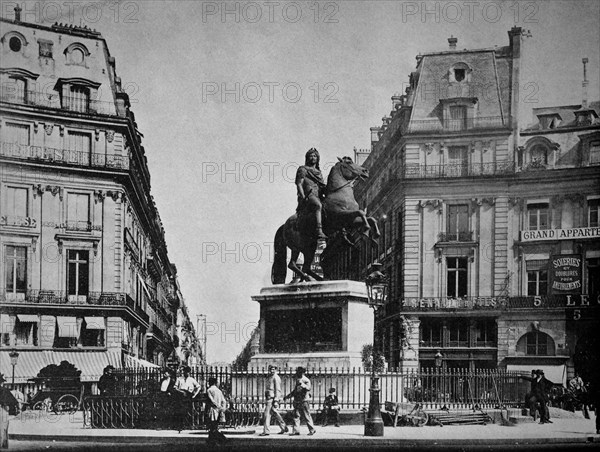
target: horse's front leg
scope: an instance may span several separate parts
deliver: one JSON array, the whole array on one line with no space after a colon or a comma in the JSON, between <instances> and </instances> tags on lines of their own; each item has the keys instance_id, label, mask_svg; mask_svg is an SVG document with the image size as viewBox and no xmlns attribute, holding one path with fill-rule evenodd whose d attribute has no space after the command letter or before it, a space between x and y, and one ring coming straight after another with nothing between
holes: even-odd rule
<instances>
[{"instance_id":1,"label":"horse's front leg","mask_svg":"<svg viewBox=\"0 0 600 452\"><path fill-rule=\"evenodd\" d=\"M308 275L303 272L297 264L297 261L299 257L299 251L295 250L292 250L290 261L287 267L293 272L294 276L291 283L296 283L300 281L306 281L309 279Z\"/></svg>"}]
</instances>

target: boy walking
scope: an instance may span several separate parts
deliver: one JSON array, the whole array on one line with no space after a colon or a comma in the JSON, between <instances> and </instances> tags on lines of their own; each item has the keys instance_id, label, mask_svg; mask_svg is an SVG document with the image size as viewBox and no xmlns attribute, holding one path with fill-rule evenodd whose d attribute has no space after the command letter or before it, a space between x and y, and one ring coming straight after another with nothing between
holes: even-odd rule
<instances>
[{"instance_id":1,"label":"boy walking","mask_svg":"<svg viewBox=\"0 0 600 452\"><path fill-rule=\"evenodd\" d=\"M296 371L296 384L292 392L284 397L284 400L293 397L294 415L294 424L292 432L290 436L300 435L299 429L300 425L300 416L305 418L309 431L309 435L314 435L316 432L309 409L311 382L305 374L305 369L302 367L298 367Z\"/></svg>"}]
</instances>

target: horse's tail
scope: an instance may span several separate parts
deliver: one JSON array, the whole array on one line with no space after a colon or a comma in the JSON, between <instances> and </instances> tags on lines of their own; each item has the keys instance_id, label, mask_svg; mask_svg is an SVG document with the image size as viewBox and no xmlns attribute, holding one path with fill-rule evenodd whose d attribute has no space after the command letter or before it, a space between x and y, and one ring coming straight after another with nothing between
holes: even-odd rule
<instances>
[{"instance_id":1,"label":"horse's tail","mask_svg":"<svg viewBox=\"0 0 600 452\"><path fill-rule=\"evenodd\" d=\"M283 234L284 226L282 225L276 232L274 240L274 259L272 267L271 280L273 284L284 284L287 271L286 263L287 253L287 249Z\"/></svg>"}]
</instances>

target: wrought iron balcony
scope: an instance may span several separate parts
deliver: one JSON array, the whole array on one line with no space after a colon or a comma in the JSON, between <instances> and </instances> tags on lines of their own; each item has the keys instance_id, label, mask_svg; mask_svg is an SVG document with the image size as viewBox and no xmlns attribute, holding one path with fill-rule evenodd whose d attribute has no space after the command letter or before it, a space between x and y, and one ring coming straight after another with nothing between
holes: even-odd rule
<instances>
[{"instance_id":1,"label":"wrought iron balcony","mask_svg":"<svg viewBox=\"0 0 600 452\"><path fill-rule=\"evenodd\" d=\"M13 104L37 106L41 107L64 110L79 113L95 115L108 115L117 116L116 109L114 102L103 101L87 98L71 96L65 96L55 92L23 91L11 90L4 88L0 93L0 101Z\"/></svg>"},{"instance_id":2,"label":"wrought iron balcony","mask_svg":"<svg viewBox=\"0 0 600 452\"><path fill-rule=\"evenodd\" d=\"M487 117L482 117L455 119L446 119L434 118L410 121L408 129L408 133L417 133L421 132L446 134L444 133L462 133L473 130L482 129L487 129L508 128L510 123L508 119L501 116L491 116Z\"/></svg>"},{"instance_id":3,"label":"wrought iron balcony","mask_svg":"<svg viewBox=\"0 0 600 452\"><path fill-rule=\"evenodd\" d=\"M404 169L404 177L408 179L417 178L433 179L442 178L465 177L476 177L491 176L512 174L516 171L514 162L506 161L504 162L478 163L456 163L433 165L407 164Z\"/></svg>"},{"instance_id":4,"label":"wrought iron balcony","mask_svg":"<svg viewBox=\"0 0 600 452\"><path fill-rule=\"evenodd\" d=\"M89 292L85 295L69 295L67 291L53 290L29 290L21 292L14 292L6 290L3 287L0 291L0 303L31 304L41 304L73 306L119 306L128 307L143 319L147 324L149 317L135 302L129 295L121 292Z\"/></svg>"},{"instance_id":5,"label":"wrought iron balcony","mask_svg":"<svg viewBox=\"0 0 600 452\"><path fill-rule=\"evenodd\" d=\"M439 242L473 242L473 231L461 231L459 232L443 232L438 234L438 238Z\"/></svg>"},{"instance_id":6,"label":"wrought iron balcony","mask_svg":"<svg viewBox=\"0 0 600 452\"><path fill-rule=\"evenodd\" d=\"M24 145L8 142L2 142L0 150L0 157L5 158L24 160L54 164L70 165L74 166L126 170L129 170L129 159L127 156L115 155L108 155L101 153L95 153L38 146Z\"/></svg>"}]
</instances>

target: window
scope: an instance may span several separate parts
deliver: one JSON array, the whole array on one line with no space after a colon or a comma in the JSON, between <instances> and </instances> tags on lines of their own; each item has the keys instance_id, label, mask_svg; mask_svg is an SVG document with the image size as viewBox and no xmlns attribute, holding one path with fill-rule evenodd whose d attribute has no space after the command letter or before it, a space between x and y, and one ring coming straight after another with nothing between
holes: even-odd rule
<instances>
[{"instance_id":1,"label":"window","mask_svg":"<svg viewBox=\"0 0 600 452\"><path fill-rule=\"evenodd\" d=\"M17 52L21 51L22 46L22 42L21 41L18 37L14 36L10 38L9 43L9 47L13 52Z\"/></svg>"},{"instance_id":2,"label":"window","mask_svg":"<svg viewBox=\"0 0 600 452\"><path fill-rule=\"evenodd\" d=\"M17 77L9 77L7 84L3 88L3 95L9 102L20 103L26 103L27 99L27 80L23 78Z\"/></svg>"},{"instance_id":3,"label":"window","mask_svg":"<svg viewBox=\"0 0 600 452\"><path fill-rule=\"evenodd\" d=\"M22 294L24 295L27 289L27 247L21 246L13 246L9 245L6 246L5 263L5 279L7 295L10 294Z\"/></svg>"},{"instance_id":4,"label":"window","mask_svg":"<svg viewBox=\"0 0 600 452\"><path fill-rule=\"evenodd\" d=\"M74 301L85 301L87 295L89 290L89 262L88 257L90 253L86 250L68 250L67 254L68 258L67 281L69 300Z\"/></svg>"},{"instance_id":5,"label":"window","mask_svg":"<svg viewBox=\"0 0 600 452\"><path fill-rule=\"evenodd\" d=\"M599 227L599 220L598 213L599 209L600 199L593 199L588 201L588 227Z\"/></svg>"},{"instance_id":6,"label":"window","mask_svg":"<svg viewBox=\"0 0 600 452\"><path fill-rule=\"evenodd\" d=\"M77 48L73 49L70 53L70 57L69 59L72 64L76 64L80 65L83 64L85 56L83 51L81 49Z\"/></svg>"},{"instance_id":7,"label":"window","mask_svg":"<svg viewBox=\"0 0 600 452\"><path fill-rule=\"evenodd\" d=\"M450 119L448 124L448 128L452 130L463 130L467 128L467 106L452 106L452 104L449 108Z\"/></svg>"},{"instance_id":8,"label":"window","mask_svg":"<svg viewBox=\"0 0 600 452\"><path fill-rule=\"evenodd\" d=\"M53 42L39 39L38 41L39 45L39 57L53 58Z\"/></svg>"},{"instance_id":9,"label":"window","mask_svg":"<svg viewBox=\"0 0 600 452\"><path fill-rule=\"evenodd\" d=\"M74 231L90 231L91 227L90 220L90 196L87 194L69 193L68 196L67 221L66 229Z\"/></svg>"},{"instance_id":10,"label":"window","mask_svg":"<svg viewBox=\"0 0 600 452\"><path fill-rule=\"evenodd\" d=\"M468 296L468 257L447 257L447 297L452 298L464 297Z\"/></svg>"},{"instance_id":11,"label":"window","mask_svg":"<svg viewBox=\"0 0 600 452\"><path fill-rule=\"evenodd\" d=\"M529 230L544 230L549 229L550 225L549 218L549 207L548 203L537 203L533 204L528 204L527 207Z\"/></svg>"},{"instance_id":12,"label":"window","mask_svg":"<svg viewBox=\"0 0 600 452\"><path fill-rule=\"evenodd\" d=\"M548 165L548 150L545 146L537 144L533 147L530 152L530 158L531 164L538 165Z\"/></svg>"},{"instance_id":13,"label":"window","mask_svg":"<svg viewBox=\"0 0 600 452\"><path fill-rule=\"evenodd\" d=\"M547 270L527 270L527 296L535 296L546 295L548 290L548 274Z\"/></svg>"},{"instance_id":14,"label":"window","mask_svg":"<svg viewBox=\"0 0 600 452\"><path fill-rule=\"evenodd\" d=\"M18 145L24 145L26 146L30 144L29 129L28 125L6 122L3 132L3 139L10 143L14 143Z\"/></svg>"},{"instance_id":15,"label":"window","mask_svg":"<svg viewBox=\"0 0 600 452\"><path fill-rule=\"evenodd\" d=\"M468 155L466 146L453 146L448 148L448 164L446 168L447 176L454 177L458 177L462 176L467 175L468 171Z\"/></svg>"},{"instance_id":16,"label":"window","mask_svg":"<svg viewBox=\"0 0 600 452\"><path fill-rule=\"evenodd\" d=\"M81 333L81 342L84 347L103 347L105 344L105 321L103 317L85 317L83 321Z\"/></svg>"},{"instance_id":17,"label":"window","mask_svg":"<svg viewBox=\"0 0 600 452\"><path fill-rule=\"evenodd\" d=\"M449 347L467 347L469 344L469 324L468 320L457 320L449 322L448 326L449 338Z\"/></svg>"},{"instance_id":18,"label":"window","mask_svg":"<svg viewBox=\"0 0 600 452\"><path fill-rule=\"evenodd\" d=\"M589 152L590 158L590 165L600 165L600 141L596 141L591 143L590 144Z\"/></svg>"},{"instance_id":19,"label":"window","mask_svg":"<svg viewBox=\"0 0 600 452\"><path fill-rule=\"evenodd\" d=\"M7 200L5 213L7 214L7 220L8 224L21 224L18 222L25 219L28 215L28 189L17 187L7 187L6 192Z\"/></svg>"},{"instance_id":20,"label":"window","mask_svg":"<svg viewBox=\"0 0 600 452\"><path fill-rule=\"evenodd\" d=\"M496 342L496 322L493 320L478 320L475 324L475 345L478 347L486 347L495 346Z\"/></svg>"},{"instance_id":21,"label":"window","mask_svg":"<svg viewBox=\"0 0 600 452\"><path fill-rule=\"evenodd\" d=\"M72 111L87 113L89 111L90 91L87 87L80 86L76 85L71 85L70 87L69 96L63 96L63 108Z\"/></svg>"},{"instance_id":22,"label":"window","mask_svg":"<svg viewBox=\"0 0 600 452\"><path fill-rule=\"evenodd\" d=\"M466 75L466 70L463 68L455 68L454 71L454 75L455 81L460 82L464 80Z\"/></svg>"},{"instance_id":23,"label":"window","mask_svg":"<svg viewBox=\"0 0 600 452\"><path fill-rule=\"evenodd\" d=\"M421 336L420 340L423 347L442 347L442 334L443 328L441 320L427 319L422 319L420 331Z\"/></svg>"},{"instance_id":24,"label":"window","mask_svg":"<svg viewBox=\"0 0 600 452\"><path fill-rule=\"evenodd\" d=\"M446 241L468 241L471 239L471 235L469 231L469 205L449 205L447 213L447 234Z\"/></svg>"},{"instance_id":25,"label":"window","mask_svg":"<svg viewBox=\"0 0 600 452\"><path fill-rule=\"evenodd\" d=\"M17 315L17 320L15 324L15 335L16 345L21 346L25 345L34 346L38 345L38 315Z\"/></svg>"},{"instance_id":26,"label":"window","mask_svg":"<svg viewBox=\"0 0 600 452\"><path fill-rule=\"evenodd\" d=\"M546 356L552 356L555 354L554 347L554 342L550 336L544 333L540 332L530 332L525 335L525 352L527 355Z\"/></svg>"}]
</instances>

